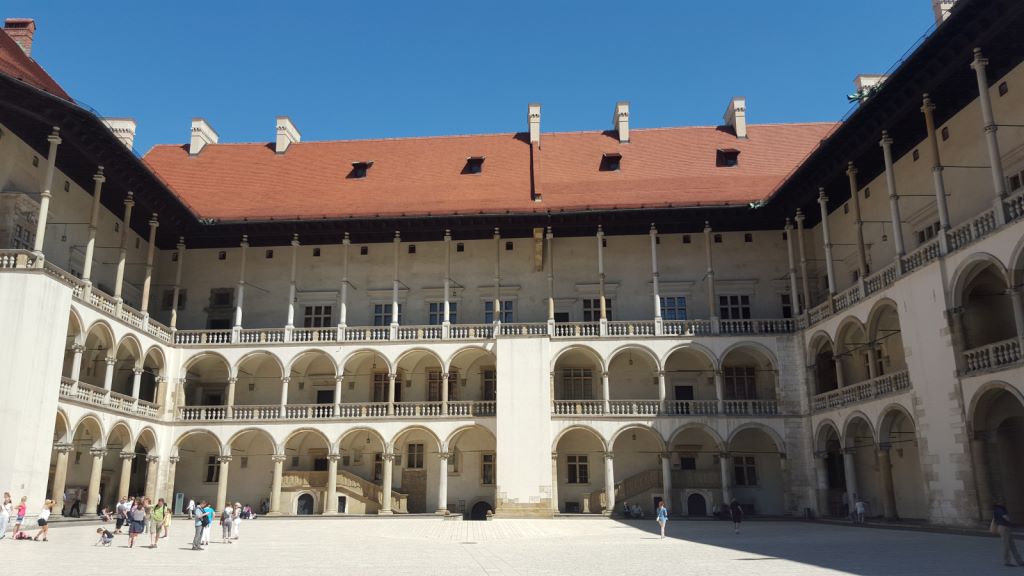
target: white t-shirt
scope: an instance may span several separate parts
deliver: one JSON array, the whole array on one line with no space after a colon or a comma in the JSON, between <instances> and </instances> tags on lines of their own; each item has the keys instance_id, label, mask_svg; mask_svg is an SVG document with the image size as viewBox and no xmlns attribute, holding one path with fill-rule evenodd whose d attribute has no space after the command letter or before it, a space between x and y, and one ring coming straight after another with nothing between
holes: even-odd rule
<instances>
[{"instance_id":1,"label":"white t-shirt","mask_svg":"<svg viewBox=\"0 0 1024 576\"><path fill-rule=\"evenodd\" d=\"M40 512L37 519L47 521L50 515L50 509L44 507Z\"/></svg>"},{"instance_id":2,"label":"white t-shirt","mask_svg":"<svg viewBox=\"0 0 1024 576\"><path fill-rule=\"evenodd\" d=\"M0 507L0 516L4 516L8 517L12 515L12 503L3 503Z\"/></svg>"}]
</instances>

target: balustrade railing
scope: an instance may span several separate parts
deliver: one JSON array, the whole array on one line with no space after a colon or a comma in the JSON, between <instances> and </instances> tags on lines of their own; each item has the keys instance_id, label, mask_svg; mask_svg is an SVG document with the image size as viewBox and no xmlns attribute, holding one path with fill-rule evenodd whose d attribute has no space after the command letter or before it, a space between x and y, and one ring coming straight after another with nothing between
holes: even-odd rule
<instances>
[{"instance_id":1,"label":"balustrade railing","mask_svg":"<svg viewBox=\"0 0 1024 576\"><path fill-rule=\"evenodd\" d=\"M908 371L903 370L833 390L815 395L812 400L812 407L814 411L829 410L860 403L902 392L911 388L911 384Z\"/></svg>"},{"instance_id":2,"label":"balustrade railing","mask_svg":"<svg viewBox=\"0 0 1024 576\"><path fill-rule=\"evenodd\" d=\"M85 383L80 381L76 381L62 376L59 387L59 394L61 398L75 400L97 406L102 406L121 413L138 415L153 418L158 416L159 408L156 404Z\"/></svg>"},{"instance_id":3,"label":"balustrade railing","mask_svg":"<svg viewBox=\"0 0 1024 576\"><path fill-rule=\"evenodd\" d=\"M548 323L502 323L500 326L500 334L504 336L539 336L548 335Z\"/></svg>"},{"instance_id":4,"label":"balustrade railing","mask_svg":"<svg viewBox=\"0 0 1024 576\"><path fill-rule=\"evenodd\" d=\"M657 400L609 400L609 414L614 415L647 416L657 416L661 411L661 402Z\"/></svg>"},{"instance_id":5,"label":"balustrade railing","mask_svg":"<svg viewBox=\"0 0 1024 576\"><path fill-rule=\"evenodd\" d=\"M718 400L674 400L666 402L666 414L674 416L705 416L716 415L718 412Z\"/></svg>"},{"instance_id":6,"label":"balustrade railing","mask_svg":"<svg viewBox=\"0 0 1024 576\"><path fill-rule=\"evenodd\" d=\"M377 402L375 403L343 403L339 405L339 410L338 414L340 418L349 419L372 418L382 418L387 416L387 408L388 406L386 402Z\"/></svg>"},{"instance_id":7,"label":"balustrade railing","mask_svg":"<svg viewBox=\"0 0 1024 576\"><path fill-rule=\"evenodd\" d=\"M604 414L604 402L601 400L555 400L553 403L553 414L558 415L600 415Z\"/></svg>"},{"instance_id":8,"label":"balustrade railing","mask_svg":"<svg viewBox=\"0 0 1024 576\"><path fill-rule=\"evenodd\" d=\"M596 337L600 336L600 322L570 322L568 323L557 323L555 326L555 332L554 336L559 337Z\"/></svg>"},{"instance_id":9,"label":"balustrade railing","mask_svg":"<svg viewBox=\"0 0 1024 576\"><path fill-rule=\"evenodd\" d=\"M232 341L232 330L228 329L212 329L208 330L180 330L175 333L175 344L183 345L220 344L230 344Z\"/></svg>"},{"instance_id":10,"label":"balustrade railing","mask_svg":"<svg viewBox=\"0 0 1024 576\"><path fill-rule=\"evenodd\" d=\"M771 416L778 415L778 402L774 400L725 400L723 403L724 415Z\"/></svg>"},{"instance_id":11,"label":"balustrade railing","mask_svg":"<svg viewBox=\"0 0 1024 576\"><path fill-rule=\"evenodd\" d=\"M609 336L655 336L655 325L654 321L609 321L607 324L607 332Z\"/></svg>"},{"instance_id":12,"label":"balustrade railing","mask_svg":"<svg viewBox=\"0 0 1024 576\"><path fill-rule=\"evenodd\" d=\"M284 406L284 417L288 419L329 419L334 417L334 404L291 404Z\"/></svg>"},{"instance_id":13,"label":"balustrade railing","mask_svg":"<svg viewBox=\"0 0 1024 576\"><path fill-rule=\"evenodd\" d=\"M939 238L935 238L902 258L902 262L903 274L908 274L938 258L940 254L940 243Z\"/></svg>"},{"instance_id":14,"label":"balustrade railing","mask_svg":"<svg viewBox=\"0 0 1024 576\"><path fill-rule=\"evenodd\" d=\"M995 214L993 209L989 209L976 217L954 228L949 231L949 246L950 250L957 250L964 247L985 236L997 228Z\"/></svg>"},{"instance_id":15,"label":"balustrade railing","mask_svg":"<svg viewBox=\"0 0 1024 576\"><path fill-rule=\"evenodd\" d=\"M488 339L493 338L494 332L494 324L454 324L450 326L449 334L451 339L461 340L476 339Z\"/></svg>"},{"instance_id":16,"label":"balustrade railing","mask_svg":"<svg viewBox=\"0 0 1024 576\"><path fill-rule=\"evenodd\" d=\"M742 319L734 320L730 319L728 320L720 320L720 333L729 335L746 334L768 334L791 333L797 330L797 324L795 320L791 319Z\"/></svg>"},{"instance_id":17,"label":"balustrade railing","mask_svg":"<svg viewBox=\"0 0 1024 576\"><path fill-rule=\"evenodd\" d=\"M1005 202L1007 218L1009 222L1013 222L1024 217L1024 190L1015 193L1007 198Z\"/></svg>"},{"instance_id":18,"label":"balustrade railing","mask_svg":"<svg viewBox=\"0 0 1024 576\"><path fill-rule=\"evenodd\" d=\"M496 402L492 401L449 401L447 404L447 414L450 416L475 416L477 417L496 416Z\"/></svg>"},{"instance_id":19,"label":"balustrade railing","mask_svg":"<svg viewBox=\"0 0 1024 576\"><path fill-rule=\"evenodd\" d=\"M973 374L1002 368L1021 363L1022 359L1020 338L1012 338L968 350L963 353L963 374Z\"/></svg>"},{"instance_id":20,"label":"balustrade railing","mask_svg":"<svg viewBox=\"0 0 1024 576\"><path fill-rule=\"evenodd\" d=\"M715 400L678 400L666 401L663 409L659 400L609 400L607 411L603 400L554 400L551 413L557 416L632 416L644 417L665 416L675 417L682 416L709 416L719 414L719 402ZM725 415L764 416L774 416L779 414L778 402L774 400L725 400L722 404Z\"/></svg>"},{"instance_id":21,"label":"balustrade railing","mask_svg":"<svg viewBox=\"0 0 1024 576\"><path fill-rule=\"evenodd\" d=\"M247 344L280 343L285 341L285 329L241 329L238 334L239 342Z\"/></svg>"},{"instance_id":22,"label":"balustrade railing","mask_svg":"<svg viewBox=\"0 0 1024 576\"><path fill-rule=\"evenodd\" d=\"M256 405L214 406L189 406L179 407L176 413L176 419L182 421L210 421L215 420L238 421L255 421L289 419L294 420L377 419L392 417L438 418L445 417L480 417L495 416L497 404L493 401L453 401L447 403L447 413L443 402L397 402L393 404L392 416L388 416L388 402L320 404Z\"/></svg>"},{"instance_id":23,"label":"balustrade railing","mask_svg":"<svg viewBox=\"0 0 1024 576\"><path fill-rule=\"evenodd\" d=\"M667 320L663 322L663 331L664 335L675 336L705 336L713 334L713 323L709 320Z\"/></svg>"},{"instance_id":24,"label":"balustrade railing","mask_svg":"<svg viewBox=\"0 0 1024 576\"><path fill-rule=\"evenodd\" d=\"M393 406L395 416L406 417L435 416L442 416L442 402L437 402L396 402Z\"/></svg>"},{"instance_id":25,"label":"balustrade railing","mask_svg":"<svg viewBox=\"0 0 1024 576\"><path fill-rule=\"evenodd\" d=\"M426 326L400 326L398 329L398 340L437 340L442 339L443 333L441 325L428 325Z\"/></svg>"}]
</instances>

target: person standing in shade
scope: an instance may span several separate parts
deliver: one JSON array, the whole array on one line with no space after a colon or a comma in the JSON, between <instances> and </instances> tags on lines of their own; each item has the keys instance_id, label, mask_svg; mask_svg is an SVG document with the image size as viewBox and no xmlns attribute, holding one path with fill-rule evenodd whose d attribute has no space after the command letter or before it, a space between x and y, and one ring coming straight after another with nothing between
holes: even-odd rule
<instances>
[{"instance_id":1,"label":"person standing in shade","mask_svg":"<svg viewBox=\"0 0 1024 576\"><path fill-rule=\"evenodd\" d=\"M743 519L743 510L737 500L733 500L729 507L729 512L734 525L734 533L739 534L740 530L740 526Z\"/></svg>"},{"instance_id":2,"label":"person standing in shade","mask_svg":"<svg viewBox=\"0 0 1024 576\"><path fill-rule=\"evenodd\" d=\"M205 506L205 502L200 502L200 506L198 508L193 506L191 517L194 517L195 532L192 544L192 550L203 550L202 546L202 539L204 531L208 525L209 521L206 515Z\"/></svg>"},{"instance_id":3,"label":"person standing in shade","mask_svg":"<svg viewBox=\"0 0 1024 576\"><path fill-rule=\"evenodd\" d=\"M6 537L6 533L10 518L13 512L12 499L9 492L4 492L2 502L0 502L0 539L4 539Z\"/></svg>"},{"instance_id":4,"label":"person standing in shade","mask_svg":"<svg viewBox=\"0 0 1024 576\"><path fill-rule=\"evenodd\" d=\"M668 519L668 514L667 509L665 505L664 500L659 500L656 516L657 522L660 528L660 535L662 539L665 537L665 532L666 526Z\"/></svg>"},{"instance_id":5,"label":"person standing in shade","mask_svg":"<svg viewBox=\"0 0 1024 576\"><path fill-rule=\"evenodd\" d=\"M866 504L861 496L856 496L855 499L854 509L855 511L855 522L862 524L865 522L865 518Z\"/></svg>"},{"instance_id":6,"label":"person standing in shade","mask_svg":"<svg viewBox=\"0 0 1024 576\"><path fill-rule=\"evenodd\" d=\"M992 511L993 515L993 524L1001 539L1003 549L1004 565L1011 567L1015 565L1011 563L1011 554L1017 566L1024 566L1024 564L1014 542L1012 531L1012 526L1007 509L1002 502L998 501L994 503Z\"/></svg>"}]
</instances>

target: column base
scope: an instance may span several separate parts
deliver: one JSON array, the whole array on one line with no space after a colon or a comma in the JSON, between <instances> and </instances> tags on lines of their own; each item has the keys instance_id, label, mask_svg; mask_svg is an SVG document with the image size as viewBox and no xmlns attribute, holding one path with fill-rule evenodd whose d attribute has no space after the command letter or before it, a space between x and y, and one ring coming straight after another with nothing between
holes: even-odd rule
<instances>
[{"instance_id":1,"label":"column base","mask_svg":"<svg viewBox=\"0 0 1024 576\"><path fill-rule=\"evenodd\" d=\"M321 514L323 516L335 516L339 514L337 511L326 511Z\"/></svg>"},{"instance_id":2,"label":"column base","mask_svg":"<svg viewBox=\"0 0 1024 576\"><path fill-rule=\"evenodd\" d=\"M450 512L445 508L441 509L437 509L435 512L435 515L443 516L447 516Z\"/></svg>"},{"instance_id":3,"label":"column base","mask_svg":"<svg viewBox=\"0 0 1024 576\"><path fill-rule=\"evenodd\" d=\"M613 515L613 511L610 509L606 509L601 512L601 515L606 517L610 517Z\"/></svg>"},{"instance_id":4,"label":"column base","mask_svg":"<svg viewBox=\"0 0 1024 576\"><path fill-rule=\"evenodd\" d=\"M265 514L265 516L272 517L280 517L285 515L281 512L278 512L272 511Z\"/></svg>"},{"instance_id":5,"label":"column base","mask_svg":"<svg viewBox=\"0 0 1024 576\"><path fill-rule=\"evenodd\" d=\"M392 515L395 513L391 510L379 510L378 513L378 515Z\"/></svg>"}]
</instances>

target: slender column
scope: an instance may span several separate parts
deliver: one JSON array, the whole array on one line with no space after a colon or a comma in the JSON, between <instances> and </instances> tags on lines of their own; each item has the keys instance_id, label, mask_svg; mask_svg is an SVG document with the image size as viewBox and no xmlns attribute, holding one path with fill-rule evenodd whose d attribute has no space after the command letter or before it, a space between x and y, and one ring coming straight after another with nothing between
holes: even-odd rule
<instances>
[{"instance_id":1,"label":"slender column","mask_svg":"<svg viewBox=\"0 0 1024 576\"><path fill-rule=\"evenodd\" d=\"M792 239L793 233L793 227L789 218L786 218L786 223L784 228L786 233L787 251L788 260L792 314L794 318L800 316L802 311L800 294L797 287L797 275L795 263Z\"/></svg>"},{"instance_id":2,"label":"slender column","mask_svg":"<svg viewBox=\"0 0 1024 576\"><path fill-rule=\"evenodd\" d=\"M1006 213L1004 201L1006 194L1006 187L997 135L998 128L993 115L986 69L989 61L983 57L981 49L976 47L973 51L974 58L970 67L975 70L979 91L979 98L993 183L995 213L998 224L1006 224Z\"/></svg>"},{"instance_id":3,"label":"slender column","mask_svg":"<svg viewBox=\"0 0 1024 576\"><path fill-rule=\"evenodd\" d=\"M165 500L172 509L174 504L174 487L177 463L180 461L180 457L176 456L172 456L168 458L168 463L165 486L164 493Z\"/></svg>"},{"instance_id":4,"label":"slender column","mask_svg":"<svg viewBox=\"0 0 1024 576\"><path fill-rule=\"evenodd\" d=\"M502 311L500 293L500 284L501 278L500 271L501 237L499 228L495 227L494 229L495 251L495 277L493 311L492 321L496 324L500 324L502 317Z\"/></svg>"},{"instance_id":5,"label":"slender column","mask_svg":"<svg viewBox=\"0 0 1024 576\"><path fill-rule=\"evenodd\" d=\"M603 414L610 414L610 392L609 375L607 371L603 371L602 374L602 388L603 410Z\"/></svg>"},{"instance_id":6,"label":"slender column","mask_svg":"<svg viewBox=\"0 0 1024 576\"><path fill-rule=\"evenodd\" d=\"M663 489L663 499L669 514L672 512L672 487L671 464L671 453L660 453Z\"/></svg>"},{"instance_id":7,"label":"slender column","mask_svg":"<svg viewBox=\"0 0 1024 576\"><path fill-rule=\"evenodd\" d=\"M435 513L439 515L448 515L447 503L448 499L448 475L447 464L450 454L447 452L442 452L438 453L439 461L438 504L437 509Z\"/></svg>"},{"instance_id":8,"label":"slender column","mask_svg":"<svg viewBox=\"0 0 1024 576\"><path fill-rule=\"evenodd\" d=\"M93 177L94 183L94 192L93 196L90 220L88 230L88 237L83 267L83 272L82 279L86 286L86 291L91 290L91 276L97 231L102 187L105 180L103 165L99 165L97 172Z\"/></svg>"},{"instance_id":9,"label":"slender column","mask_svg":"<svg viewBox=\"0 0 1024 576\"><path fill-rule=\"evenodd\" d=\"M1022 286L1016 286L1007 291L1007 293L1010 298L1015 320L1016 333L1019 337L1024 336L1024 301L1022 301Z\"/></svg>"},{"instance_id":10,"label":"slender column","mask_svg":"<svg viewBox=\"0 0 1024 576\"><path fill-rule=\"evenodd\" d=\"M604 246L604 235L602 226L598 224L597 235L598 274L599 286L599 303L600 315L599 320L600 324L599 333L603 336L607 334L607 306L605 290L605 278L603 252Z\"/></svg>"},{"instance_id":11,"label":"slender column","mask_svg":"<svg viewBox=\"0 0 1024 576\"><path fill-rule=\"evenodd\" d=\"M54 126L51 133L47 138L49 145L47 160L47 168L41 194L40 204L33 250L36 256L37 266L42 268L44 257L43 250L44 244L49 202L51 198L51 191L55 168L57 148L62 141L59 135L59 127Z\"/></svg>"},{"instance_id":12,"label":"slender column","mask_svg":"<svg viewBox=\"0 0 1024 576\"><path fill-rule=\"evenodd\" d=\"M652 268L652 287L653 293L655 329L656 335L661 335L662 327L662 315L660 298L657 248L658 232L653 222L650 229L651 260Z\"/></svg>"},{"instance_id":13,"label":"slender column","mask_svg":"<svg viewBox=\"0 0 1024 576\"><path fill-rule=\"evenodd\" d=\"M400 232L396 230L393 242L394 261L392 294L391 339L397 339L397 330L400 318L399 313L399 263L400 245L401 241L400 236Z\"/></svg>"},{"instance_id":14,"label":"slender column","mask_svg":"<svg viewBox=\"0 0 1024 576\"><path fill-rule=\"evenodd\" d=\"M144 371L142 368L135 368L131 371L133 372L132 387L132 391L131 396L137 401L140 397L141 377Z\"/></svg>"},{"instance_id":15,"label":"slender column","mask_svg":"<svg viewBox=\"0 0 1024 576\"><path fill-rule=\"evenodd\" d=\"M819 194L818 199L821 215L821 223L825 255L830 303L831 305L831 297L835 295L836 291L836 286L833 259L832 256L832 246L830 238L828 222L828 208L827 206L828 198L823 187L819 187Z\"/></svg>"},{"instance_id":16,"label":"slender column","mask_svg":"<svg viewBox=\"0 0 1024 576\"><path fill-rule=\"evenodd\" d=\"M732 501L731 483L730 464L731 457L729 453L725 452L720 454L720 467L723 503L727 507Z\"/></svg>"},{"instance_id":17,"label":"slender column","mask_svg":"<svg viewBox=\"0 0 1024 576\"><path fill-rule=\"evenodd\" d=\"M804 237L804 225L805 217L801 209L797 208L795 219L797 226L797 240L800 264L800 272L802 292L805 300L804 312L811 307L811 295L809 289L809 279Z\"/></svg>"},{"instance_id":18,"label":"slender column","mask_svg":"<svg viewBox=\"0 0 1024 576\"><path fill-rule=\"evenodd\" d=\"M885 178L888 191L894 240L897 254L897 261L901 263L900 258L905 255L905 248L899 202L899 198L896 185L892 149L893 140L884 129L879 143L883 151L885 170ZM900 263L897 268L902 268Z\"/></svg>"},{"instance_id":19,"label":"slender column","mask_svg":"<svg viewBox=\"0 0 1024 576\"><path fill-rule=\"evenodd\" d=\"M713 260L712 257L712 228L707 220L703 230L705 238L706 260L707 268L706 275L709 312L713 327L713 330L717 333L719 320L717 302L715 290Z\"/></svg>"},{"instance_id":20,"label":"slender column","mask_svg":"<svg viewBox=\"0 0 1024 576\"><path fill-rule=\"evenodd\" d=\"M828 512L828 481L827 460L826 462L827 453L822 451L814 452L814 460L816 476L817 508L817 513L819 517L827 516Z\"/></svg>"},{"instance_id":21,"label":"slender column","mask_svg":"<svg viewBox=\"0 0 1024 576\"><path fill-rule=\"evenodd\" d=\"M666 402L667 398L666 389L666 377L664 371L658 371L658 393L659 405L661 413L666 413Z\"/></svg>"},{"instance_id":22,"label":"slender column","mask_svg":"<svg viewBox=\"0 0 1024 576\"><path fill-rule=\"evenodd\" d=\"M392 372L388 374L388 379L389 381L387 399L388 397L387 412L388 415L394 415L395 391L395 387L397 376L397 374Z\"/></svg>"},{"instance_id":23,"label":"slender column","mask_svg":"<svg viewBox=\"0 0 1024 576\"><path fill-rule=\"evenodd\" d=\"M558 456L557 452L551 452L551 503L553 514L556 515L560 513L558 493Z\"/></svg>"},{"instance_id":24,"label":"slender column","mask_svg":"<svg viewBox=\"0 0 1024 576\"><path fill-rule=\"evenodd\" d=\"M104 389L108 391L108 392L112 390L112 384L114 372L114 367L116 364L116 359L112 357L106 357L105 360L106 368L104 374Z\"/></svg>"},{"instance_id":25,"label":"slender column","mask_svg":"<svg viewBox=\"0 0 1024 576\"><path fill-rule=\"evenodd\" d=\"M80 344L76 344L72 347L73 353L73 357L70 374L70 378L77 383L80 378L82 357L85 350L85 346Z\"/></svg>"},{"instance_id":26,"label":"slender column","mask_svg":"<svg viewBox=\"0 0 1024 576\"><path fill-rule=\"evenodd\" d=\"M337 483L337 472L338 462L341 456L333 453L328 456L328 468L326 500L324 510L324 515L332 515L338 513Z\"/></svg>"},{"instance_id":27,"label":"slender column","mask_svg":"<svg viewBox=\"0 0 1024 576\"><path fill-rule=\"evenodd\" d=\"M176 329L177 312L179 305L181 279L183 262L186 248L184 241L184 237L180 237L176 246L178 256L175 277L175 283L173 289L173 293L170 320L170 329Z\"/></svg>"},{"instance_id":28,"label":"slender column","mask_svg":"<svg viewBox=\"0 0 1024 576\"><path fill-rule=\"evenodd\" d=\"M942 253L948 252L948 232L950 225L946 193L944 185L943 168L939 151L938 142L935 131L934 113L935 107L928 95L924 94L921 110L924 114L927 132L927 137L932 157L933 168L932 166L933 183L935 191L941 230L940 237L940 246Z\"/></svg>"},{"instance_id":29,"label":"slender column","mask_svg":"<svg viewBox=\"0 0 1024 576\"><path fill-rule=\"evenodd\" d=\"M344 378L343 375L337 375L335 378L334 404L333 408L334 416L340 416L340 405L342 401L341 397Z\"/></svg>"},{"instance_id":30,"label":"slender column","mask_svg":"<svg viewBox=\"0 0 1024 576\"><path fill-rule=\"evenodd\" d=\"M286 456L282 454L276 454L271 456L273 463L272 490L271 489L270 510L269 515L273 516L277 516L281 515L281 508L280 504L283 470L283 466Z\"/></svg>"},{"instance_id":31,"label":"slender column","mask_svg":"<svg viewBox=\"0 0 1024 576\"><path fill-rule=\"evenodd\" d=\"M887 519L892 519L897 517L896 509L893 480L891 458L890 456L891 444L887 443L881 443L878 448L878 463L883 496L882 500L884 517Z\"/></svg>"},{"instance_id":32,"label":"slender column","mask_svg":"<svg viewBox=\"0 0 1024 576\"><path fill-rule=\"evenodd\" d=\"M446 229L444 236L445 260L445 273L443 289L444 294L443 309L443 315L441 324L442 328L442 338L448 338L450 334L450 290L452 263L451 258L451 244L452 238L450 230Z\"/></svg>"},{"instance_id":33,"label":"slender column","mask_svg":"<svg viewBox=\"0 0 1024 576\"><path fill-rule=\"evenodd\" d=\"M92 457L92 462L89 482L87 490L87 495L86 514L95 514L100 503L100 483L102 468L102 460L106 454L106 450L102 448L92 448L89 452Z\"/></svg>"},{"instance_id":34,"label":"slender column","mask_svg":"<svg viewBox=\"0 0 1024 576\"><path fill-rule=\"evenodd\" d=\"M604 452L605 480L606 507L602 514L610 516L614 513L616 502L613 459L615 455L611 452Z\"/></svg>"},{"instance_id":35,"label":"slender column","mask_svg":"<svg viewBox=\"0 0 1024 576\"><path fill-rule=\"evenodd\" d=\"M127 245L129 236L131 232L130 225L132 212L134 204L133 192L129 191L124 201L124 214L121 232L118 261L116 271L115 284L113 296L119 307L122 302L123 288L127 254Z\"/></svg>"},{"instance_id":36,"label":"slender column","mask_svg":"<svg viewBox=\"0 0 1024 576\"><path fill-rule=\"evenodd\" d=\"M340 292L339 315L339 338L344 339L344 330L347 326L348 285L349 285L348 275L349 265L349 251L350 243L349 233L346 231L342 242L343 248L343 275Z\"/></svg>"},{"instance_id":37,"label":"slender column","mask_svg":"<svg viewBox=\"0 0 1024 576\"><path fill-rule=\"evenodd\" d=\"M131 452L121 452L119 456L121 460L121 467L118 493L119 497L137 496L129 493L130 487L130 483L131 467L135 457L135 454Z\"/></svg>"},{"instance_id":38,"label":"slender column","mask_svg":"<svg viewBox=\"0 0 1024 576\"><path fill-rule=\"evenodd\" d=\"M855 467L855 450L851 448L847 448L843 450L844 469L848 503L852 511L855 502L855 498L859 492L858 491L857 479Z\"/></svg>"},{"instance_id":39,"label":"slender column","mask_svg":"<svg viewBox=\"0 0 1024 576\"><path fill-rule=\"evenodd\" d=\"M442 407L442 415L448 415L449 383L450 372L444 372L441 376L441 388L440 392Z\"/></svg>"},{"instance_id":40,"label":"slender column","mask_svg":"<svg viewBox=\"0 0 1024 576\"><path fill-rule=\"evenodd\" d=\"M281 386L281 416L282 418L286 417L285 413L288 402L288 390L290 382L290 376L286 376L281 379L282 388Z\"/></svg>"},{"instance_id":41,"label":"slender column","mask_svg":"<svg viewBox=\"0 0 1024 576\"><path fill-rule=\"evenodd\" d=\"M979 516L983 519L991 517L992 492L989 479L988 456L988 432L974 431L971 441L971 456L978 504Z\"/></svg>"},{"instance_id":42,"label":"slender column","mask_svg":"<svg viewBox=\"0 0 1024 576\"><path fill-rule=\"evenodd\" d=\"M868 366L869 378L873 379L881 375L878 370L878 362L877 351L874 343L869 341L866 345L867 350L866 351L868 358Z\"/></svg>"},{"instance_id":43,"label":"slender column","mask_svg":"<svg viewBox=\"0 0 1024 576\"><path fill-rule=\"evenodd\" d=\"M148 315L148 311L151 288L155 254L156 230L159 225L157 213L154 212L149 222L149 232L146 264L141 303L140 304L141 312Z\"/></svg>"},{"instance_id":44,"label":"slender column","mask_svg":"<svg viewBox=\"0 0 1024 576\"><path fill-rule=\"evenodd\" d=\"M159 468L159 456L153 455L149 455L146 457L147 467L147 471L144 495L149 497L155 502L157 498L156 494Z\"/></svg>"},{"instance_id":45,"label":"slender column","mask_svg":"<svg viewBox=\"0 0 1024 576\"><path fill-rule=\"evenodd\" d=\"M57 444L54 448L57 452L52 494L51 499L55 502L54 511L57 516L63 515L65 501L65 494L69 454L73 447L71 444Z\"/></svg>"},{"instance_id":46,"label":"slender column","mask_svg":"<svg viewBox=\"0 0 1024 576\"><path fill-rule=\"evenodd\" d=\"M227 412L227 416L229 419L233 418L233 409L235 405L236 387L238 377L230 377L228 380L226 407Z\"/></svg>"},{"instance_id":47,"label":"slender column","mask_svg":"<svg viewBox=\"0 0 1024 576\"><path fill-rule=\"evenodd\" d=\"M296 275L298 247L300 246L298 234L294 234L291 242L292 250L291 274L290 279L286 329L290 332L294 327L294 318L296 291Z\"/></svg>"},{"instance_id":48,"label":"slender column","mask_svg":"<svg viewBox=\"0 0 1024 576\"><path fill-rule=\"evenodd\" d=\"M724 403L724 390L723 375L721 369L714 369L714 383L716 392L717 408L719 414L724 414L725 410Z\"/></svg>"},{"instance_id":49,"label":"slender column","mask_svg":"<svg viewBox=\"0 0 1024 576\"><path fill-rule=\"evenodd\" d=\"M381 493L381 507L378 513L383 515L392 514L392 504L393 462L395 455L389 452L382 454L383 477Z\"/></svg>"},{"instance_id":50,"label":"slender column","mask_svg":"<svg viewBox=\"0 0 1024 576\"><path fill-rule=\"evenodd\" d=\"M549 335L553 335L553 326L555 315L554 275L553 244L553 235L552 228L548 225L546 234L547 244L548 274L547 273L548 293L548 309Z\"/></svg>"},{"instance_id":51,"label":"slender column","mask_svg":"<svg viewBox=\"0 0 1024 576\"><path fill-rule=\"evenodd\" d=\"M243 309L245 285L245 274L247 249L249 245L247 234L243 234L240 244L240 269L238 285L238 293L236 301L234 324L235 331L239 331L242 329L243 315Z\"/></svg>"},{"instance_id":52,"label":"slender column","mask_svg":"<svg viewBox=\"0 0 1024 576\"><path fill-rule=\"evenodd\" d=\"M845 378L843 368L843 361L844 361L842 357L837 358L833 354L834 365L836 373L837 383L837 388L842 388L846 386Z\"/></svg>"},{"instance_id":53,"label":"slender column","mask_svg":"<svg viewBox=\"0 0 1024 576\"><path fill-rule=\"evenodd\" d=\"M868 269L863 231L863 222L861 214L857 182L856 176L858 172L851 160L848 164L846 173L848 177L851 196L851 203L853 207L856 231L856 238L859 272L858 277L861 284L868 273Z\"/></svg>"},{"instance_id":54,"label":"slender column","mask_svg":"<svg viewBox=\"0 0 1024 576\"><path fill-rule=\"evenodd\" d=\"M232 456L218 456L217 460L219 467L217 494L217 499L216 510L223 510L227 502L227 491L228 483L229 465L232 460Z\"/></svg>"}]
</instances>

